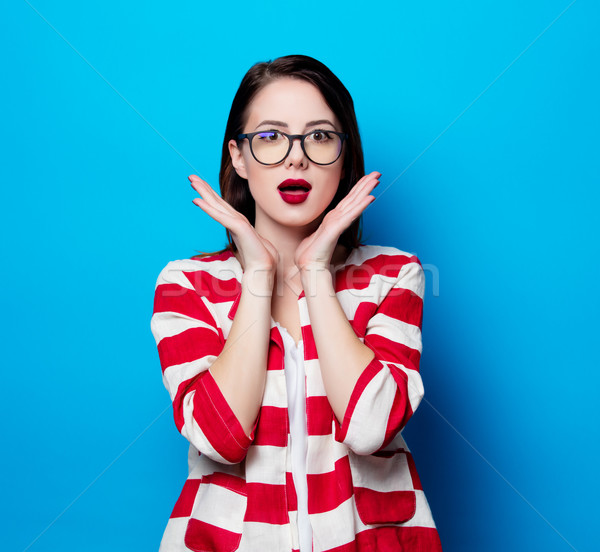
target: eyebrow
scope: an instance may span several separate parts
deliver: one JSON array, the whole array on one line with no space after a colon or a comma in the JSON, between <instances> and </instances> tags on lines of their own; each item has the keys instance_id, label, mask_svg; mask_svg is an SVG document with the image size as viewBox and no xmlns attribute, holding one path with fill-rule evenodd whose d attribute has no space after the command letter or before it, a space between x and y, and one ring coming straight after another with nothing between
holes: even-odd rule
<instances>
[{"instance_id":1,"label":"eyebrow","mask_svg":"<svg viewBox=\"0 0 600 552\"><path fill-rule=\"evenodd\" d=\"M256 126L255 131L259 127L265 125L271 125L284 127L288 128L288 124L282 121L272 120L264 120ZM326 119L318 119L320 120L309 121L305 126L305 128L323 124L328 124L335 128L335 125L330 121Z\"/></svg>"}]
</instances>

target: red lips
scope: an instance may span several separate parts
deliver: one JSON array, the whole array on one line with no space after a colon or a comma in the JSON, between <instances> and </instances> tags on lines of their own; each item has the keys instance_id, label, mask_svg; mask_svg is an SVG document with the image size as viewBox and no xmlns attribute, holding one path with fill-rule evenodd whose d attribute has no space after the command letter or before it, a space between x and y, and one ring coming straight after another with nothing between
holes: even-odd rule
<instances>
[{"instance_id":1,"label":"red lips","mask_svg":"<svg viewBox=\"0 0 600 552\"><path fill-rule=\"evenodd\" d=\"M312 187L308 182L302 179L287 179L277 187L282 198L286 203L295 204L302 203L307 199Z\"/></svg>"},{"instance_id":2,"label":"red lips","mask_svg":"<svg viewBox=\"0 0 600 552\"><path fill-rule=\"evenodd\" d=\"M305 191L310 191L312 187L308 182L302 179L287 179L278 186L278 189L281 190L284 188L301 188Z\"/></svg>"}]
</instances>

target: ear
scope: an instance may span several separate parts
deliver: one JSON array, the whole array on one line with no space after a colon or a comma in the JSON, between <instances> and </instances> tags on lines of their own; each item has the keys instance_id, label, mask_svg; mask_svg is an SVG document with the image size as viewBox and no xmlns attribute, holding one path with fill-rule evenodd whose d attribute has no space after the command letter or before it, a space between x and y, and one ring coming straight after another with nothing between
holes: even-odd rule
<instances>
[{"instance_id":1,"label":"ear","mask_svg":"<svg viewBox=\"0 0 600 552\"><path fill-rule=\"evenodd\" d=\"M238 146L237 141L231 139L228 144L229 152L232 160L232 164L238 175L239 176L244 179L247 179L247 173L244 158L241 150Z\"/></svg>"}]
</instances>

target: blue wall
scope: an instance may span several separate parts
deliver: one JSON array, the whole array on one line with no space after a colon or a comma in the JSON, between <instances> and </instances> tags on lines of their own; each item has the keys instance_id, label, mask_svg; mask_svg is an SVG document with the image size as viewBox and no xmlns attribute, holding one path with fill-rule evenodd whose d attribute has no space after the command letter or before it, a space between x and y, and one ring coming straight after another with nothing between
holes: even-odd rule
<instances>
[{"instance_id":1,"label":"blue wall","mask_svg":"<svg viewBox=\"0 0 600 552\"><path fill-rule=\"evenodd\" d=\"M1 408L3 447L1 476L4 550L58 551L155 550L186 473L186 442L175 430L150 328L154 283L167 261L222 247L225 234L195 206L187 175L195 172L216 186L222 136L230 102L244 72L256 61L302 52L327 63L353 93L365 147L367 169L384 173L376 201L365 214L367 240L416 252L428 269L422 367L427 397L406 430L446 551L597 550L592 522L600 490L598 412L598 246L599 152L598 4L582 0L570 4L565 0L451 2L327 3L249 2L223 6L193 2L61 2L16 0L5 6L0 20L1 76L2 301L3 377Z\"/></svg>"}]
</instances>

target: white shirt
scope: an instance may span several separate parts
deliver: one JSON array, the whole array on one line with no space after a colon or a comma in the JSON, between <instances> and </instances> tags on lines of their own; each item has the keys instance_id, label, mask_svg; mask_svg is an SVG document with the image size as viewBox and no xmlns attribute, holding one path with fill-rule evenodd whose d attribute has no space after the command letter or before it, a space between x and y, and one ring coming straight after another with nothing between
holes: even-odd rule
<instances>
[{"instance_id":1,"label":"white shirt","mask_svg":"<svg viewBox=\"0 0 600 552\"><path fill-rule=\"evenodd\" d=\"M306 405L304 359L303 340L299 341L298 346L285 327L275 322L280 332L284 345L284 368L288 398L288 409L290 424L291 458L293 480L296 490L298 505L298 520L299 546L300 552L312 552L312 530L308 515L308 500L306 466L307 444Z\"/></svg>"}]
</instances>

